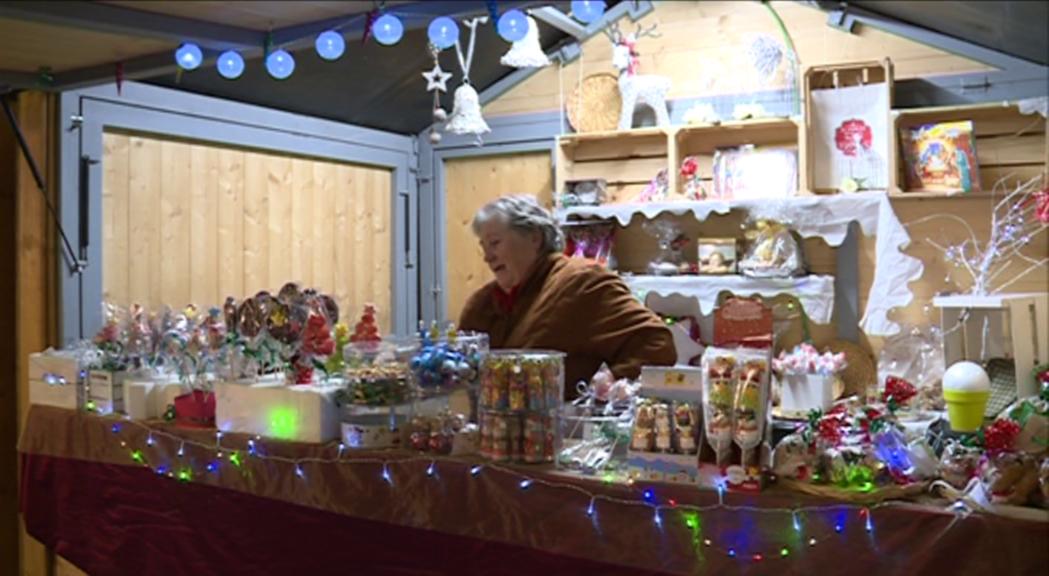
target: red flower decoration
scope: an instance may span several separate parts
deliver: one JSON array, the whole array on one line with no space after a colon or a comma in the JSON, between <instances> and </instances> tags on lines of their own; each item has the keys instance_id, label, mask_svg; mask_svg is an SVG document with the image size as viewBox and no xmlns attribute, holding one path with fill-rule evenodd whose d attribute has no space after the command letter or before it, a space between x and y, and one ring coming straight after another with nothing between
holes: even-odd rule
<instances>
[{"instance_id":1,"label":"red flower decoration","mask_svg":"<svg viewBox=\"0 0 1049 576\"><path fill-rule=\"evenodd\" d=\"M692 177L698 172L698 164L695 158L689 155L683 162L680 171L681 176L687 179Z\"/></svg>"},{"instance_id":2,"label":"red flower decoration","mask_svg":"<svg viewBox=\"0 0 1049 576\"><path fill-rule=\"evenodd\" d=\"M857 119L850 119L842 123L835 131L835 142L836 146L841 152L847 156L852 157L858 156L861 150L869 150L872 145L872 129L864 121Z\"/></svg>"},{"instance_id":3,"label":"red flower decoration","mask_svg":"<svg viewBox=\"0 0 1049 576\"><path fill-rule=\"evenodd\" d=\"M916 388L909 382L901 378L890 376L886 380L885 388L881 398L882 402L888 403L890 398L895 399L896 404L901 406L906 404L912 398L917 394Z\"/></svg>"},{"instance_id":4,"label":"red flower decoration","mask_svg":"<svg viewBox=\"0 0 1049 576\"><path fill-rule=\"evenodd\" d=\"M1048 187L1034 194L1035 202L1035 215L1038 221L1044 224L1049 224L1049 187Z\"/></svg>"},{"instance_id":5,"label":"red flower decoration","mask_svg":"<svg viewBox=\"0 0 1049 576\"><path fill-rule=\"evenodd\" d=\"M990 426L985 428L984 435L984 446L985 450L993 455L998 453L1012 451L1015 441L1021 430L1020 425L1016 422L1006 419L998 419Z\"/></svg>"}]
</instances>

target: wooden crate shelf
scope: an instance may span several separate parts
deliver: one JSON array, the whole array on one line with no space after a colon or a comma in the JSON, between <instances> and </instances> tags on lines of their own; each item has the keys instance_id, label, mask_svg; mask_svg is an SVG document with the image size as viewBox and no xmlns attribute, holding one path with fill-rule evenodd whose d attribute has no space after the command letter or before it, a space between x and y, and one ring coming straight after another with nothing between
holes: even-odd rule
<instances>
[{"instance_id":1,"label":"wooden crate shelf","mask_svg":"<svg viewBox=\"0 0 1049 576\"><path fill-rule=\"evenodd\" d=\"M768 148L788 148L796 151L799 144L800 126L790 118L768 118L751 120L726 122L718 124L699 124L683 126L675 131L671 147L670 189L684 195L684 185L681 181L679 171L685 157L692 156L697 159L700 178L708 190L712 190L713 168L713 160L716 149L751 145Z\"/></svg>"},{"instance_id":2,"label":"wooden crate shelf","mask_svg":"<svg viewBox=\"0 0 1049 576\"><path fill-rule=\"evenodd\" d=\"M893 193L910 197L918 194L929 197L943 197L953 195L946 193L909 191L906 186L901 134L904 130L928 124L958 121L972 121L981 187L983 193L991 192L998 183L1007 192L1019 184L1041 176L1045 179L1049 165L1049 145L1046 138L1047 118L1037 114L1023 115L1015 104L1004 103L894 110L895 153L897 169L893 175Z\"/></svg>"},{"instance_id":3,"label":"wooden crate shelf","mask_svg":"<svg viewBox=\"0 0 1049 576\"><path fill-rule=\"evenodd\" d=\"M562 136L558 138L556 150L557 160L555 187L560 208L560 193L564 191L566 181L599 178L606 180L606 203L631 202L661 170L668 168L668 133L662 129L652 128L626 131L586 133Z\"/></svg>"}]
</instances>

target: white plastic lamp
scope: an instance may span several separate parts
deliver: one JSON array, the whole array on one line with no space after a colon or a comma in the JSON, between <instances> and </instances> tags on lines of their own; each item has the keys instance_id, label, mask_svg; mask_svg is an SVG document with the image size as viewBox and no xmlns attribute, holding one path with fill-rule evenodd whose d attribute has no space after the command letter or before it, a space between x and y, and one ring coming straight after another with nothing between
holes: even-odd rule
<instances>
[{"instance_id":1,"label":"white plastic lamp","mask_svg":"<svg viewBox=\"0 0 1049 576\"><path fill-rule=\"evenodd\" d=\"M590 23L600 18L605 13L606 3L602 0L574 0L570 3L572 16L584 23Z\"/></svg>"},{"instance_id":2,"label":"white plastic lamp","mask_svg":"<svg viewBox=\"0 0 1049 576\"><path fill-rule=\"evenodd\" d=\"M345 41L341 34L331 30L320 33L315 42L315 47L318 54L323 60L333 61L338 59L344 54L345 48Z\"/></svg>"},{"instance_id":3,"label":"white plastic lamp","mask_svg":"<svg viewBox=\"0 0 1049 576\"><path fill-rule=\"evenodd\" d=\"M391 14L384 14L373 22L372 32L377 42L387 46L393 45L400 41L403 36L404 29L401 20L397 17Z\"/></svg>"},{"instance_id":4,"label":"white plastic lamp","mask_svg":"<svg viewBox=\"0 0 1049 576\"><path fill-rule=\"evenodd\" d=\"M241 76L245 68L245 64L242 56L237 52L232 50L224 52L218 57L217 64L217 69L220 75L227 79L235 79Z\"/></svg>"},{"instance_id":5,"label":"white plastic lamp","mask_svg":"<svg viewBox=\"0 0 1049 576\"><path fill-rule=\"evenodd\" d=\"M295 62L291 54L284 50L277 50L269 55L266 60L266 69L273 78L281 80L287 79L293 72L295 68Z\"/></svg>"},{"instance_id":6,"label":"white plastic lamp","mask_svg":"<svg viewBox=\"0 0 1049 576\"><path fill-rule=\"evenodd\" d=\"M191 43L184 43L175 52L176 62L178 66L185 70L193 70L199 67L203 60L202 50L195 44Z\"/></svg>"},{"instance_id":7,"label":"white plastic lamp","mask_svg":"<svg viewBox=\"0 0 1049 576\"><path fill-rule=\"evenodd\" d=\"M528 22L524 14L519 10L514 9L503 13L499 18L497 24L497 30L499 35L508 42L516 42L522 40L528 32Z\"/></svg>"},{"instance_id":8,"label":"white plastic lamp","mask_svg":"<svg viewBox=\"0 0 1049 576\"><path fill-rule=\"evenodd\" d=\"M454 45L459 36L459 28L455 21L451 18L442 16L435 19L431 22L428 28L428 37L431 43L439 49L445 49Z\"/></svg>"}]
</instances>

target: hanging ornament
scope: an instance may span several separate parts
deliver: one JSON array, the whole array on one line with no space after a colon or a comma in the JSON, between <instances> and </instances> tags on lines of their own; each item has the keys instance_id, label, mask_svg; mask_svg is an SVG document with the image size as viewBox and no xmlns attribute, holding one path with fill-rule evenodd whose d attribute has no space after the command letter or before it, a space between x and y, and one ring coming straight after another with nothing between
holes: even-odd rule
<instances>
[{"instance_id":1,"label":"hanging ornament","mask_svg":"<svg viewBox=\"0 0 1049 576\"><path fill-rule=\"evenodd\" d=\"M517 68L535 68L548 66L551 62L542 49L539 40L538 28L535 19L528 15L527 20L527 31L523 38L513 43L510 49L500 60L502 65Z\"/></svg>"},{"instance_id":2,"label":"hanging ornament","mask_svg":"<svg viewBox=\"0 0 1049 576\"><path fill-rule=\"evenodd\" d=\"M124 79L124 62L118 62L115 66L115 79L118 96L122 96L122 86Z\"/></svg>"},{"instance_id":3,"label":"hanging ornament","mask_svg":"<svg viewBox=\"0 0 1049 576\"><path fill-rule=\"evenodd\" d=\"M477 144L481 144L480 135L491 131L489 127L483 118L478 93L470 84L469 75L476 42L476 28L483 19L473 19L466 22L466 26L470 29L470 41L465 58L460 43L456 42L456 52L462 70L463 78L462 84L454 93L453 109L445 129L454 134L472 134L477 136Z\"/></svg>"},{"instance_id":4,"label":"hanging ornament","mask_svg":"<svg viewBox=\"0 0 1049 576\"><path fill-rule=\"evenodd\" d=\"M495 0L486 0L486 6L488 13L488 21L498 30L498 22L499 18L498 5Z\"/></svg>"},{"instance_id":5,"label":"hanging ornament","mask_svg":"<svg viewBox=\"0 0 1049 576\"><path fill-rule=\"evenodd\" d=\"M422 75L427 81L427 91L434 91L447 92L446 84L453 74L445 72L441 68L435 57L434 63L434 67L431 71L422 73Z\"/></svg>"},{"instance_id":6,"label":"hanging ornament","mask_svg":"<svg viewBox=\"0 0 1049 576\"><path fill-rule=\"evenodd\" d=\"M371 36L375 22L378 18L380 13L378 9L375 9L367 13L364 29L361 42L362 46L367 44L367 42Z\"/></svg>"}]
</instances>

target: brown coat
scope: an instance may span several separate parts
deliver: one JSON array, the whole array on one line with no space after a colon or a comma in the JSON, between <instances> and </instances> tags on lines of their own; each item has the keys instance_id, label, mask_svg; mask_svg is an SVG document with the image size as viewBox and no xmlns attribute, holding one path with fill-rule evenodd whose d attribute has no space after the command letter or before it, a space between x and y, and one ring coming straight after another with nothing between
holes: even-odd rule
<instances>
[{"instance_id":1,"label":"brown coat","mask_svg":"<svg viewBox=\"0 0 1049 576\"><path fill-rule=\"evenodd\" d=\"M496 302L494 281L475 292L468 300L461 314L460 325L462 329L489 333L491 348L539 348L566 352L565 380L566 396L574 398L576 382L590 379L604 361L617 378L639 376L641 365L673 365L677 359L671 333L658 316L639 303L619 276L589 261L568 258L559 253L541 257L536 269L518 289L512 307L508 313Z\"/></svg>"}]
</instances>

